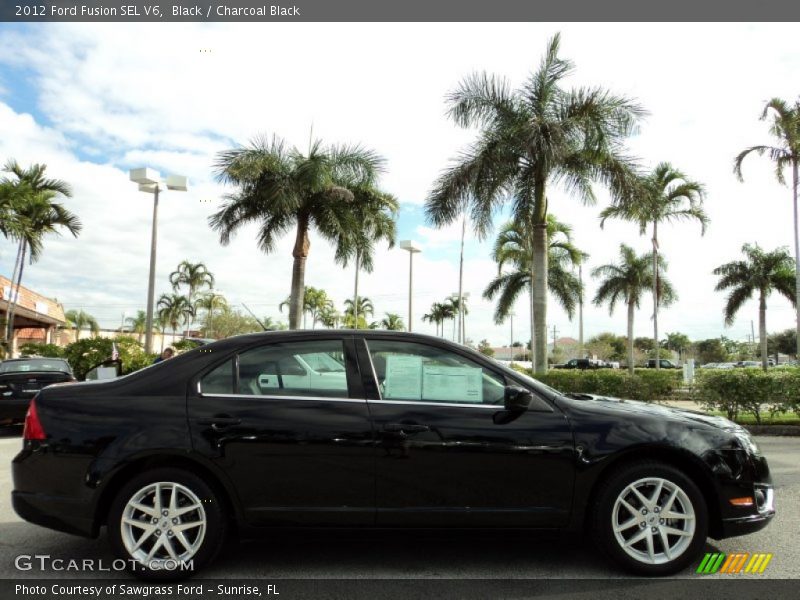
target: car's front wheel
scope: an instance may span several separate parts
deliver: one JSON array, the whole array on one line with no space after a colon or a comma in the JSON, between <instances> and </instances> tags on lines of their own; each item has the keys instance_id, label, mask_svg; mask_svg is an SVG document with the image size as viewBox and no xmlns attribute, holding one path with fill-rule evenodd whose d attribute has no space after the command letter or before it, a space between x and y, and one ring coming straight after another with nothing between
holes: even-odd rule
<instances>
[{"instance_id":1,"label":"car's front wheel","mask_svg":"<svg viewBox=\"0 0 800 600\"><path fill-rule=\"evenodd\" d=\"M599 490L592 517L593 531L597 543L607 556L630 571L647 575L668 575L684 569L697 559L705 544L708 528L708 511L703 495L695 483L677 468L661 462L644 461L628 465L611 474Z\"/></svg>"},{"instance_id":2,"label":"car's front wheel","mask_svg":"<svg viewBox=\"0 0 800 600\"><path fill-rule=\"evenodd\" d=\"M108 523L108 535L115 554L126 561L127 566L138 576L145 579L174 580L189 576L213 560L223 543L225 532L225 517L217 495L212 488L197 475L191 472L173 468L162 468L143 473L135 477L120 489L110 508Z\"/></svg>"}]
</instances>

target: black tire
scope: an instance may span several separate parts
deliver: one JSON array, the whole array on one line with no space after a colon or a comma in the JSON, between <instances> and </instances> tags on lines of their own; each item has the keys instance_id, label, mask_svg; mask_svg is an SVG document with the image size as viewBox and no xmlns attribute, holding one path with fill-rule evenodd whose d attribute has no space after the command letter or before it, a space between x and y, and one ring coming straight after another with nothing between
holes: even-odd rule
<instances>
[{"instance_id":1,"label":"black tire","mask_svg":"<svg viewBox=\"0 0 800 600\"><path fill-rule=\"evenodd\" d=\"M107 524L109 541L116 556L124 560L129 571L141 579L163 581L175 581L187 578L200 570L214 560L225 542L227 527L226 515L217 493L200 477L192 472L176 468L159 468L139 474L132 479L119 490L111 505ZM136 559L126 547L123 537L122 519L128 503L142 490L155 483L177 484L190 491L199 500L202 509L188 514L188 520L199 520L204 517L205 523L204 533L194 554L180 566L171 569L168 560L163 568L153 568L154 562L147 565ZM146 536L145 548L159 538L154 532L151 538ZM147 519L143 513L141 517L146 525ZM171 523L170 517L165 517L165 523ZM165 498L171 493L165 492L164 503L169 501ZM174 547L179 549L183 546L177 543ZM186 535L199 536L198 532ZM158 528L157 532L167 534ZM170 538L174 535L170 529ZM162 545L162 552L167 549Z\"/></svg>"},{"instance_id":2,"label":"black tire","mask_svg":"<svg viewBox=\"0 0 800 600\"><path fill-rule=\"evenodd\" d=\"M642 575L656 576L673 574L686 568L698 559L705 546L708 529L708 509L702 493L696 484L680 470L668 464L656 461L641 461L624 466L612 472L598 490L591 515L591 530L596 544L605 556L628 571ZM679 488L685 495L694 514L694 533L690 536L667 536L670 547L683 537L690 539L678 556L667 558L660 540L659 520L651 510L634 526L624 531L621 535L627 535L629 540L645 529L650 529L653 533L656 554L664 554L659 565L632 557L617 539L612 522L615 517L614 508L620 494L631 484L647 478L659 478ZM648 551L646 539L633 544L632 553L640 549L644 553ZM655 494L656 486L641 488L646 492L651 488ZM683 521L669 521L664 524L668 526ZM640 518L639 513L631 516L631 520ZM655 526L659 533L652 530L651 525ZM634 505L640 512L643 507ZM655 523L648 522L655 517ZM642 521L646 523L645 527L641 526Z\"/></svg>"}]
</instances>

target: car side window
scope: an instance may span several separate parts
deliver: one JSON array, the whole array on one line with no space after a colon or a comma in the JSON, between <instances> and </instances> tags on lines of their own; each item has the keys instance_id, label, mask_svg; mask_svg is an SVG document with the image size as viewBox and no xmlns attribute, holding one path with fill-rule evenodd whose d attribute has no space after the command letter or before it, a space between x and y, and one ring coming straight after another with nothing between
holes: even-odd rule
<instances>
[{"instance_id":1,"label":"car side window","mask_svg":"<svg viewBox=\"0 0 800 600\"><path fill-rule=\"evenodd\" d=\"M417 401L467 404L503 404L506 383L503 377L469 359L450 351L419 343L382 340L369 340L368 346L375 374L383 400Z\"/></svg>"},{"instance_id":2,"label":"car side window","mask_svg":"<svg viewBox=\"0 0 800 600\"><path fill-rule=\"evenodd\" d=\"M200 384L201 393L206 394L233 394L235 382L233 360L231 359L223 363L202 377Z\"/></svg>"},{"instance_id":3,"label":"car side window","mask_svg":"<svg viewBox=\"0 0 800 600\"><path fill-rule=\"evenodd\" d=\"M298 342L274 343L249 350L239 355L239 382L238 393L242 395L290 396L307 397L348 397L348 391L343 344L342 340L314 340Z\"/></svg>"}]
</instances>

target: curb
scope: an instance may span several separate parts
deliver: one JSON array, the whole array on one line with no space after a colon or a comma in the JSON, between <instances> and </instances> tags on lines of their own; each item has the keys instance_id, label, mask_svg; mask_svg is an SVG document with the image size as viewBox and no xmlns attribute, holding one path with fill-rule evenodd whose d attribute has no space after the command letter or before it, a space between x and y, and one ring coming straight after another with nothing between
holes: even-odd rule
<instances>
[{"instance_id":1,"label":"curb","mask_svg":"<svg viewBox=\"0 0 800 600\"><path fill-rule=\"evenodd\" d=\"M794 425L743 425L752 435L773 436L800 436L800 426Z\"/></svg>"}]
</instances>

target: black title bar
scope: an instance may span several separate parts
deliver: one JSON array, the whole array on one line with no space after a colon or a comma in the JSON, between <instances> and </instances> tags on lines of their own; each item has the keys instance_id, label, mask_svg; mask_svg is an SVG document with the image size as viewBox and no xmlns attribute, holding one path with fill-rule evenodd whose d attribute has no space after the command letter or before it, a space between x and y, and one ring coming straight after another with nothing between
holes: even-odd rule
<instances>
[{"instance_id":1,"label":"black title bar","mask_svg":"<svg viewBox=\"0 0 800 600\"><path fill-rule=\"evenodd\" d=\"M1 0L0 5L0 21L13 22L361 22L503 22L507 21L538 22L638 22L642 21L729 22L753 21L764 22L800 20L800 3L795 0L484 0L302 0L274 2L262 0L217 0L193 2L182 0L45 0Z\"/></svg>"}]
</instances>

